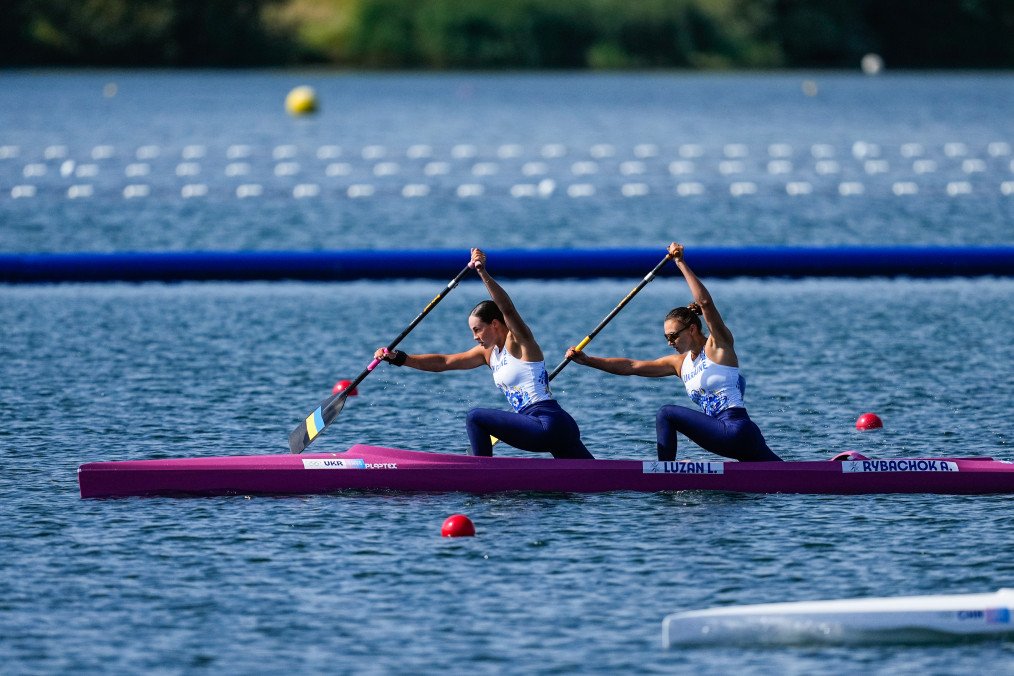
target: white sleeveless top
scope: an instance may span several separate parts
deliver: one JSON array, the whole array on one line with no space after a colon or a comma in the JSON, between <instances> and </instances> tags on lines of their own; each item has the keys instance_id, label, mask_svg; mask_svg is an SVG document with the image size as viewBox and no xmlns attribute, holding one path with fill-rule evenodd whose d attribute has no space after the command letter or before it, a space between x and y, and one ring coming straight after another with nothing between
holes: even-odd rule
<instances>
[{"instance_id":1,"label":"white sleeveless top","mask_svg":"<svg viewBox=\"0 0 1014 676\"><path fill-rule=\"evenodd\" d=\"M745 408L744 397L745 381L740 374L738 368L716 364L710 360L703 349L694 361L687 357L683 362L680 374L689 397L710 417L730 408Z\"/></svg>"},{"instance_id":2,"label":"white sleeveless top","mask_svg":"<svg viewBox=\"0 0 1014 676\"><path fill-rule=\"evenodd\" d=\"M549 382L544 361L528 362L517 359L505 349L501 350L494 346L490 356L490 364L493 374L494 383L503 393L514 410L519 411L526 406L534 403L553 399L549 386Z\"/></svg>"}]
</instances>

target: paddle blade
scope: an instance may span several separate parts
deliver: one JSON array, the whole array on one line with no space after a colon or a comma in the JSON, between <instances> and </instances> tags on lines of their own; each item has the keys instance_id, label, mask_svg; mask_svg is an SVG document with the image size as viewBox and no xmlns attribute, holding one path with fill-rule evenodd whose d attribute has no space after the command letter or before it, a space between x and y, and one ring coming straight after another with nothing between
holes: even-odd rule
<instances>
[{"instance_id":1,"label":"paddle blade","mask_svg":"<svg viewBox=\"0 0 1014 676\"><path fill-rule=\"evenodd\" d=\"M326 400L312 412L290 433L289 440L290 453L299 454L335 419L342 409L347 399L348 388L337 395L333 395Z\"/></svg>"}]
</instances>

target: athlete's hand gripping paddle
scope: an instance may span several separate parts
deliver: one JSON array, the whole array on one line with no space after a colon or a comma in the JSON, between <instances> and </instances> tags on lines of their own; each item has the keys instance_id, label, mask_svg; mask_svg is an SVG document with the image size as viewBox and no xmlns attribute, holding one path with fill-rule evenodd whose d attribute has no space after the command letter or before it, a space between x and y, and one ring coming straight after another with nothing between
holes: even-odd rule
<instances>
[{"instance_id":1,"label":"athlete's hand gripping paddle","mask_svg":"<svg viewBox=\"0 0 1014 676\"><path fill-rule=\"evenodd\" d=\"M581 352L591 341L644 287L652 281L672 257L671 253L667 254L620 302L574 349ZM547 376L550 382L571 362L571 358L566 358ZM499 442L498 438L490 436L494 445Z\"/></svg>"},{"instance_id":2,"label":"athlete's hand gripping paddle","mask_svg":"<svg viewBox=\"0 0 1014 676\"><path fill-rule=\"evenodd\" d=\"M377 366L381 360L376 358L351 383L340 392L329 396L292 431L289 437L290 451L294 454L301 453L327 426L331 424L341 411L349 395ZM387 347L387 351L392 351L426 316L471 270L471 266L466 266L447 285L397 337Z\"/></svg>"}]
</instances>

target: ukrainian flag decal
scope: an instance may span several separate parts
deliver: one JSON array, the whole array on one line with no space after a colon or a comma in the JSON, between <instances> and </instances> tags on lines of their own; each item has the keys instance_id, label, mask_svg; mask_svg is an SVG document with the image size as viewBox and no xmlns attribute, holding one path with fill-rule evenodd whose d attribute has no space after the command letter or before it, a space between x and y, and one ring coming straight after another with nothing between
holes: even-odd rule
<instances>
[{"instance_id":1,"label":"ukrainian flag decal","mask_svg":"<svg viewBox=\"0 0 1014 676\"><path fill-rule=\"evenodd\" d=\"M308 433L308 439L313 440L325 426L322 416L322 410L319 406L311 415L306 418L306 425Z\"/></svg>"}]
</instances>

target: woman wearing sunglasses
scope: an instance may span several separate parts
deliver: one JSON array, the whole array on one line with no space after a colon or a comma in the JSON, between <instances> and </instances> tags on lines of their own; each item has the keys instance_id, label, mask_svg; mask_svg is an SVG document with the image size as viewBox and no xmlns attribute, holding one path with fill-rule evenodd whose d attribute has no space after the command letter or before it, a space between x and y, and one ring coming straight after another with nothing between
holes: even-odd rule
<instances>
[{"instance_id":1,"label":"woman wearing sunglasses","mask_svg":"<svg viewBox=\"0 0 1014 676\"><path fill-rule=\"evenodd\" d=\"M386 348L377 349L375 357L398 365L432 372L471 369L486 365L491 369L494 382L506 397L515 412L473 407L467 414L466 425L472 455L492 456L492 435L521 450L550 453L556 458L594 460L593 456L581 442L578 425L552 396L541 348L505 290L495 281L486 268L486 253L473 247L470 267L475 269L492 299L480 302L468 316L469 328L477 345L467 351L455 354L407 354L399 350L388 352Z\"/></svg>"},{"instance_id":2,"label":"woman wearing sunglasses","mask_svg":"<svg viewBox=\"0 0 1014 676\"><path fill-rule=\"evenodd\" d=\"M656 421L658 460L675 461L677 452L677 431L682 433L707 451L740 461L777 461L781 460L767 445L759 428L748 416L743 397L745 382L740 374L733 336L715 307L711 295L685 261L683 244L671 243L668 250L685 279L694 297L694 302L687 306L675 308L667 314L663 326L666 341L676 352L650 361L621 358L594 357L571 347L566 356L577 363L618 375L652 377L680 376L690 397L704 412L682 406L666 405L657 412ZM702 332L701 315L707 325L708 335Z\"/></svg>"}]
</instances>

